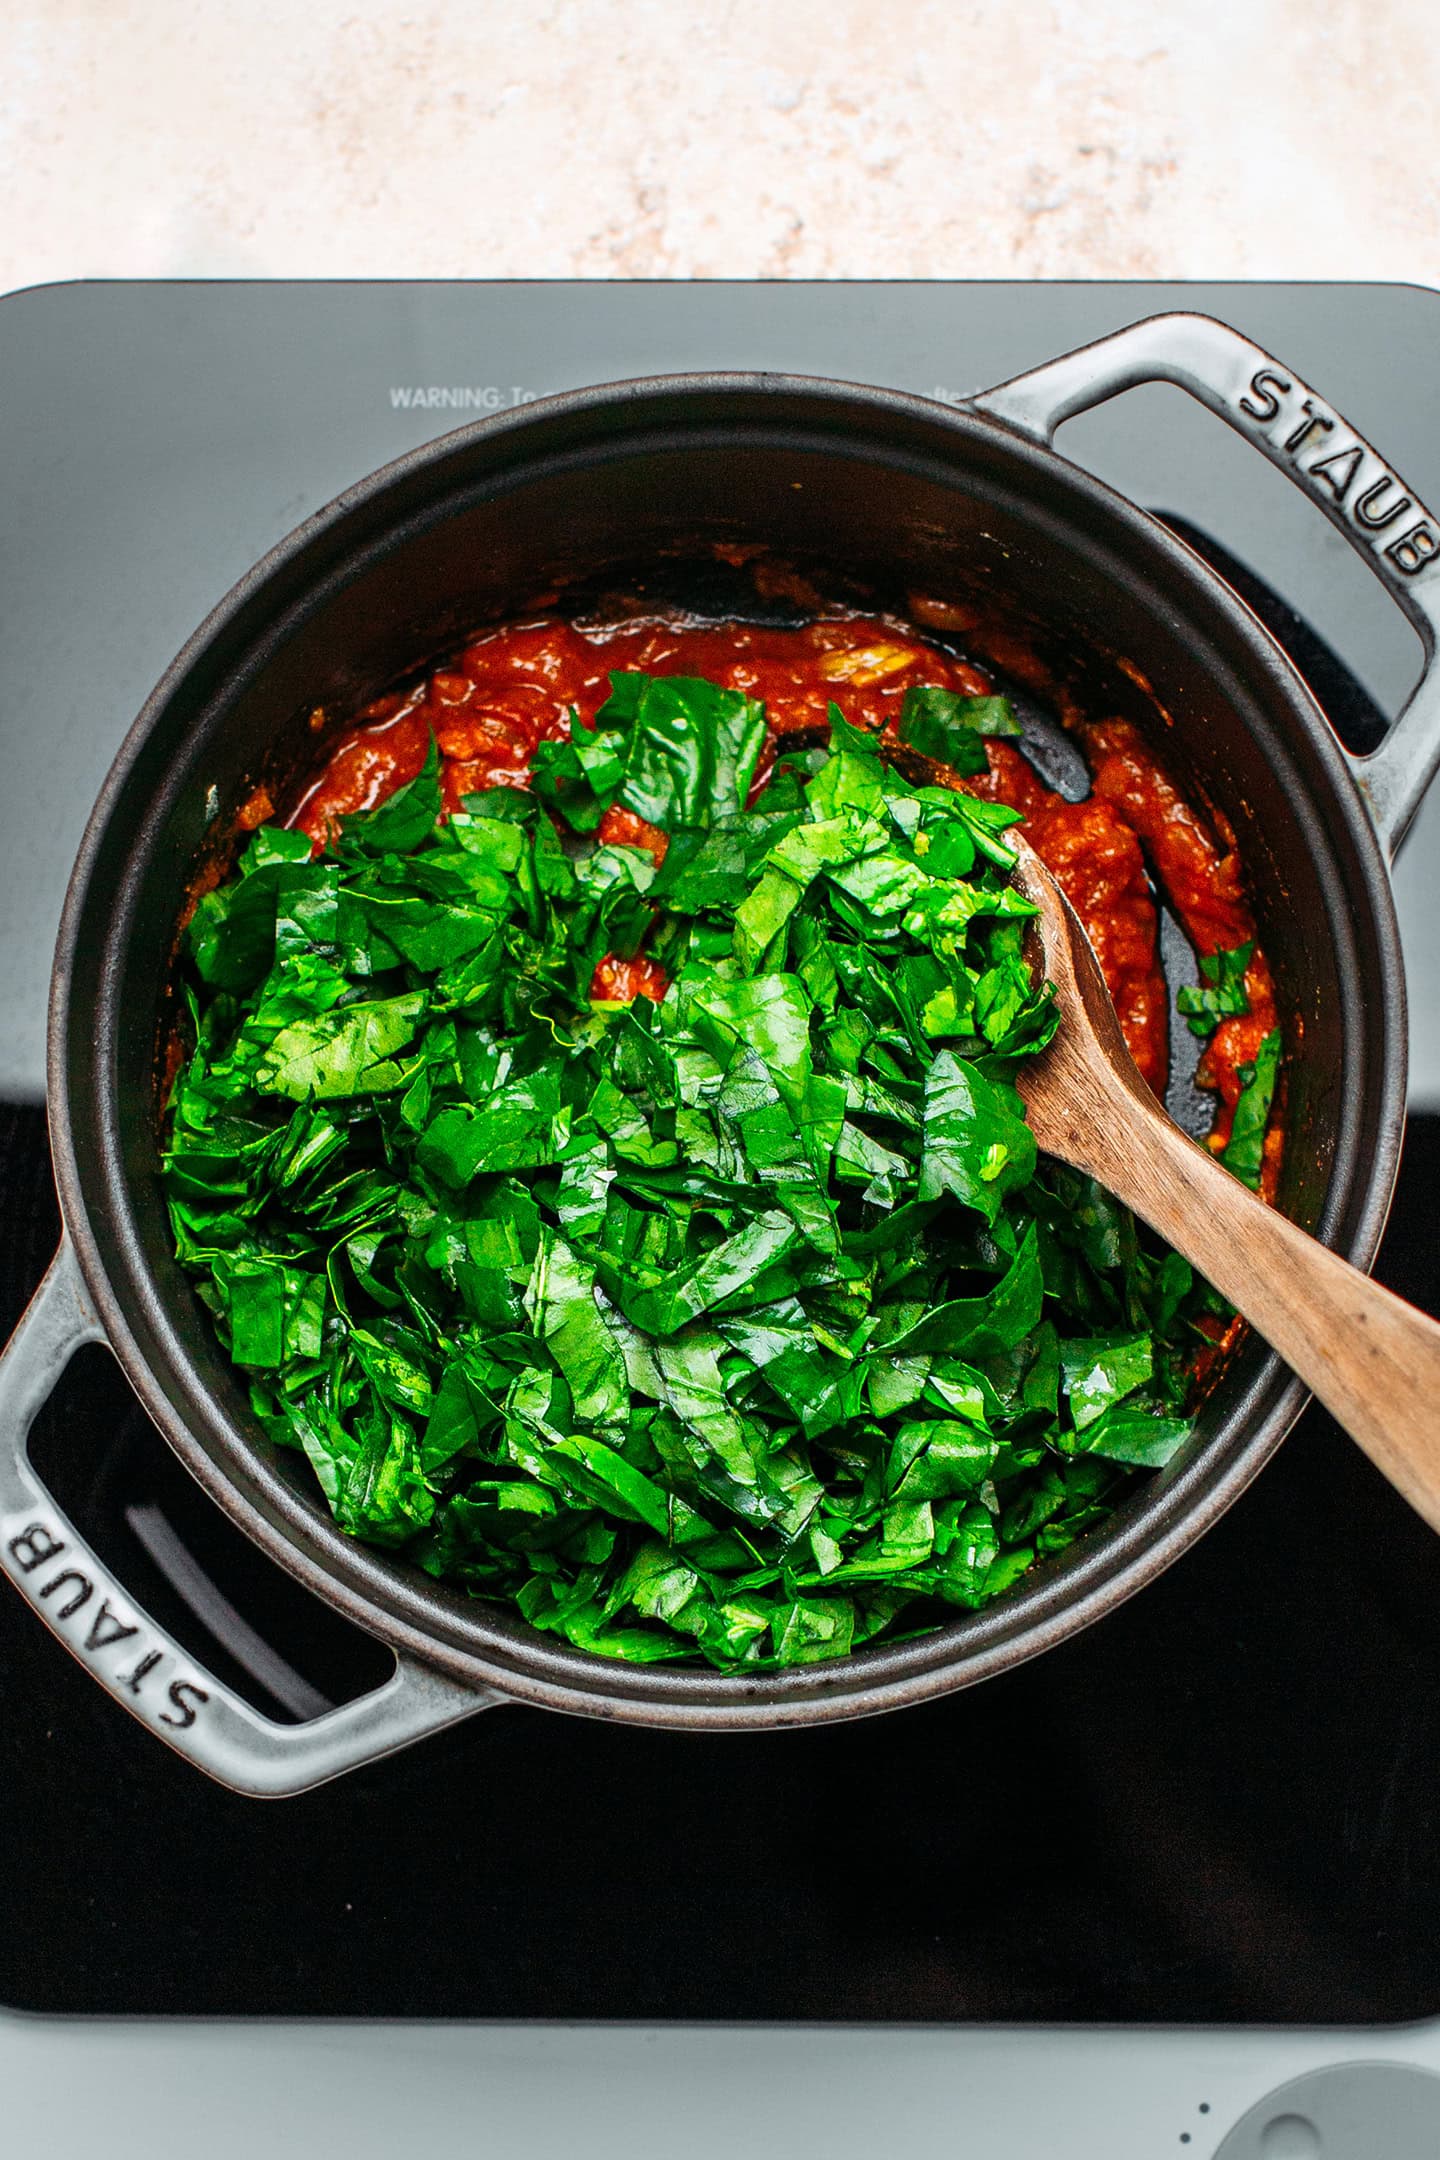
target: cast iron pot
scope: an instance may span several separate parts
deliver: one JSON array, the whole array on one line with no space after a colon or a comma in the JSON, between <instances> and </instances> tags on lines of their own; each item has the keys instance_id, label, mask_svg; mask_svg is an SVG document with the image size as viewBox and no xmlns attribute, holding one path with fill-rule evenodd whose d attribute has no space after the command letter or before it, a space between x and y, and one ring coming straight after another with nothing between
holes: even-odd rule
<instances>
[{"instance_id":1,"label":"cast iron pot","mask_svg":"<svg viewBox=\"0 0 1440 2160\"><path fill-rule=\"evenodd\" d=\"M1201 317L1153 318L953 410L893 392L769 375L711 375L632 382L554 398L453 433L366 479L284 541L231 592L182 652L135 722L92 815L69 890L52 984L49 1105L65 1241L0 1364L0 1561L34 1609L117 1700L198 1766L242 1793L293 1794L504 1699L645 1724L716 1730L798 1724L885 1711L986 1678L1063 1640L1152 1579L1224 1511L1279 1443L1304 1402L1302 1387L1258 1339L1244 1344L1205 1406L1192 1442L1103 1528L992 1607L922 1638L770 1676L628 1666L574 1650L339 1533L298 1459L268 1444L171 1249L157 1182L155 1042L186 878L258 778L290 754L305 713L318 703L342 711L540 594L758 541L849 589L984 598L1069 669L1094 709L1140 711L1171 768L1234 823L1277 982L1290 1064L1284 1208L1362 1267L1372 1261L1392 1193L1404 1114L1406 1035L1402 966L1386 863L1440 757L1440 691L1432 668L1440 527L1325 401L1237 333ZM396 1673L381 1689L304 1725L272 1724L209 1674L125 1594L40 1484L24 1450L28 1425L70 1356L85 1341L107 1341L174 1451L231 1517L291 1574L396 1651ZM1192 391L1304 487L1378 573L1426 637L1427 677L1378 754L1350 761L1288 661L1229 588L1169 532L1048 447L1059 421L1131 384L1164 378Z\"/></svg>"}]
</instances>

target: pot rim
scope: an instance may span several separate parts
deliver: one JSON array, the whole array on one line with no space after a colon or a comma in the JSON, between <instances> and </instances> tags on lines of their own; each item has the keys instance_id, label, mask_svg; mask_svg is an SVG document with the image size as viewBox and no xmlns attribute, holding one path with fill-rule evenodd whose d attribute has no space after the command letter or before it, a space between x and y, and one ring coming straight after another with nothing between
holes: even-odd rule
<instances>
[{"instance_id":1,"label":"pot rim","mask_svg":"<svg viewBox=\"0 0 1440 2160\"><path fill-rule=\"evenodd\" d=\"M1062 456L974 409L842 380L767 372L715 371L644 377L569 391L475 421L413 449L356 482L279 541L217 603L164 673L128 732L91 813L70 879L52 973L48 1036L49 1125L61 1213L111 1348L151 1417L206 1492L280 1565L365 1631L462 1681L554 1709L654 1725L717 1730L806 1723L885 1711L982 1679L1056 1645L1152 1581L1221 1517L1279 1445L1308 1398L1294 1377L1275 1393L1276 1354L1264 1357L1227 1423L1245 1434L1217 1469L1213 1444L1163 1483L1148 1481L1099 1532L1037 1569L1005 1597L926 1636L776 1673L728 1675L692 1667L632 1666L560 1644L480 1601L464 1598L351 1538L268 1467L229 1418L213 1419L242 1468L215 1460L157 1379L126 1315L90 1219L74 1137L68 1042L74 953L97 856L141 751L195 662L277 576L354 512L371 509L400 484L443 468L475 444L514 445L516 464L543 431L619 420L617 443L662 399L672 426L676 401L736 400L761 427L779 395L825 410L848 404L934 431L938 445L999 444L1020 474L1087 498L1160 581L1177 579L1229 632L1319 761L1363 871L1364 898L1392 991L1381 1015L1375 1111L1380 1139L1368 1163L1355 1162L1349 1181L1353 1229L1343 1248L1362 1267L1373 1261L1393 1194L1403 1130L1407 1050L1400 937L1383 846L1348 761L1308 685L1252 611L1194 551L1138 505ZM175 1330L171 1362L192 1402L210 1401ZM148 1271L138 1270L137 1289L165 1311ZM104 1182L126 1194L124 1175L108 1154ZM1339 1205L1333 1183L1324 1211L1330 1223ZM113 1086L107 1077L102 1098L113 1119Z\"/></svg>"}]
</instances>

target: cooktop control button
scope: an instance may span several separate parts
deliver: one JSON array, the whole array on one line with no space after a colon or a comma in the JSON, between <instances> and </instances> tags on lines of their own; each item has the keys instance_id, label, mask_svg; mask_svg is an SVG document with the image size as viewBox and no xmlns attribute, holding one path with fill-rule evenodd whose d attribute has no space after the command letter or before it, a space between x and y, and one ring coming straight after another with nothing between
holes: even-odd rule
<instances>
[{"instance_id":1,"label":"cooktop control button","mask_svg":"<svg viewBox=\"0 0 1440 2160\"><path fill-rule=\"evenodd\" d=\"M1214 2160L1433 2160L1440 2151L1440 2075L1403 2064L1353 2063L1330 2066L1283 2085L1252 2108L1219 2147Z\"/></svg>"},{"instance_id":2,"label":"cooktop control button","mask_svg":"<svg viewBox=\"0 0 1440 2160\"><path fill-rule=\"evenodd\" d=\"M1260 2133L1259 2147L1266 2160L1311 2160L1322 2153L1322 2142L1320 2133L1311 2120L1295 2114L1287 2113L1272 2119Z\"/></svg>"}]
</instances>

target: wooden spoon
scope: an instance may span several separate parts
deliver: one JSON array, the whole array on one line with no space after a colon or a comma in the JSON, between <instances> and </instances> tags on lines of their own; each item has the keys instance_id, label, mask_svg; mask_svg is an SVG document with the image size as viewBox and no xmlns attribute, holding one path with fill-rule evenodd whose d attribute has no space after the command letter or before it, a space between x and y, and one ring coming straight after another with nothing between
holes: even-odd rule
<instances>
[{"instance_id":1,"label":"wooden spoon","mask_svg":"<svg viewBox=\"0 0 1440 2160\"><path fill-rule=\"evenodd\" d=\"M1141 1076L1126 1046L1103 976L1082 924L1051 873L1029 845L1013 832L1006 839L1019 853L1013 882L1036 905L1044 971L1056 987L1062 1023L1051 1045L1021 1068L1017 1083L1040 1149L1094 1177L1173 1246L1264 1336L1431 1527L1440 1531L1440 1324L1378 1285L1263 1202L1174 1124Z\"/></svg>"}]
</instances>

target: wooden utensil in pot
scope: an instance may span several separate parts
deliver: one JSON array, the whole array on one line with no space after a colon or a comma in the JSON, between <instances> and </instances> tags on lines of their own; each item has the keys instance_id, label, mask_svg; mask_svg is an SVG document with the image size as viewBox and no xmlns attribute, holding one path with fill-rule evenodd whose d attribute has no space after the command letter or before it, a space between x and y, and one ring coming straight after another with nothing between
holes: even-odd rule
<instances>
[{"instance_id":1,"label":"wooden utensil in pot","mask_svg":"<svg viewBox=\"0 0 1440 2160\"><path fill-rule=\"evenodd\" d=\"M1259 1199L1171 1120L1135 1067L1086 932L1051 872L1027 843L1013 833L1006 838L1019 854L1013 881L1035 905L1044 972L1056 986L1062 1022L1052 1044L1023 1066L1017 1080L1039 1148L1095 1178L1177 1250L1264 1336L1430 1526L1440 1531L1440 1324L1380 1286Z\"/></svg>"}]
</instances>

